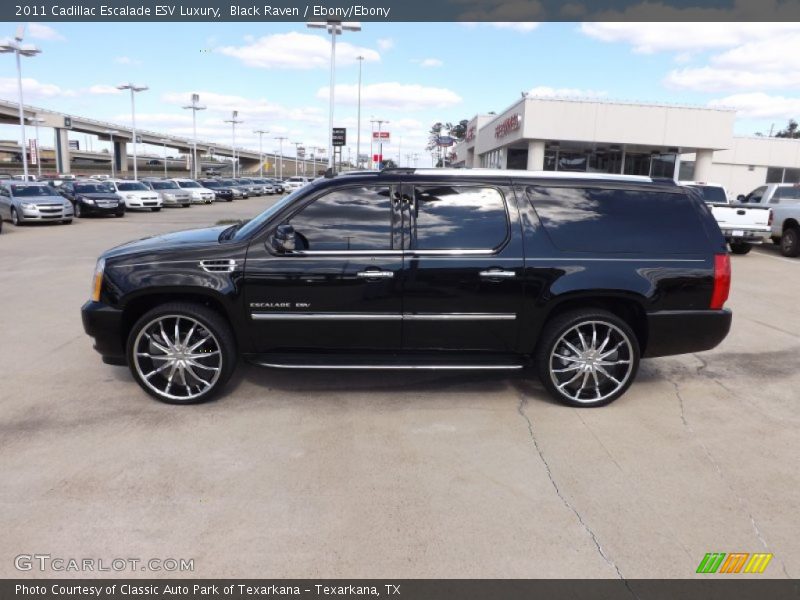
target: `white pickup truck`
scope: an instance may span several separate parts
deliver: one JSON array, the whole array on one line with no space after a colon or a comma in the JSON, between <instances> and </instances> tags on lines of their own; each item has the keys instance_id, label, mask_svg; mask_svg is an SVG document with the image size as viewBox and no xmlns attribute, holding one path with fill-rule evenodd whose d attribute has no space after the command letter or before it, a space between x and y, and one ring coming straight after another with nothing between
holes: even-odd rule
<instances>
[{"instance_id":1,"label":"white pickup truck","mask_svg":"<svg viewBox=\"0 0 800 600\"><path fill-rule=\"evenodd\" d=\"M731 203L730 198L724 186L712 183L689 181L682 181L678 184L693 188L698 191L710 209L728 243L733 254L747 254L751 249L753 244L761 244L771 233L770 219L770 209L766 206L755 206L738 203Z\"/></svg>"},{"instance_id":2,"label":"white pickup truck","mask_svg":"<svg viewBox=\"0 0 800 600\"><path fill-rule=\"evenodd\" d=\"M780 246L780 250L783 255L789 257L797 257L800 253L800 183L773 183L758 187L746 196L739 196L738 200L750 206L760 206L771 209L771 231L770 236L773 242Z\"/></svg>"}]
</instances>

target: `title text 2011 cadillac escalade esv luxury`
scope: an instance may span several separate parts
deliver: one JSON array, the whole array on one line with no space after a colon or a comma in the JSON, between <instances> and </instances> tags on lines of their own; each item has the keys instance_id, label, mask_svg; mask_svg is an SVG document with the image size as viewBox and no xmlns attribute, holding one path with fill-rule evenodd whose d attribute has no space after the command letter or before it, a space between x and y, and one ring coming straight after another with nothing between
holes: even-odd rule
<instances>
[{"instance_id":1,"label":"title text 2011 cadillac escalade esv luxury","mask_svg":"<svg viewBox=\"0 0 800 600\"><path fill-rule=\"evenodd\" d=\"M520 369L532 363L546 389L561 402L575 406L602 406L623 394L635 378L640 358L702 351L715 347L730 331L731 312L723 308L730 286L730 263L719 227L695 190L642 177L516 171L394 169L379 173L327 178L302 187L244 225L185 231L136 241L108 251L98 259L91 299L82 309L84 327L107 364L127 364L144 391L165 402L190 403L207 399L224 386L240 357L265 366L289 368L386 369Z\"/></svg>"}]
</instances>

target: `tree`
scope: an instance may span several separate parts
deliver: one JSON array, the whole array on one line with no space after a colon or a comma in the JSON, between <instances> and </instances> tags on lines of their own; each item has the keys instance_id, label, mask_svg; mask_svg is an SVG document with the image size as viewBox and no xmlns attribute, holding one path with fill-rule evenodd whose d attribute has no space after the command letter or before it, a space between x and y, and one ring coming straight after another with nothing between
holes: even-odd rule
<instances>
[{"instance_id":1,"label":"tree","mask_svg":"<svg viewBox=\"0 0 800 600\"><path fill-rule=\"evenodd\" d=\"M444 126L441 122L437 122L433 124L429 132L428 142L426 146L426 150L430 151L434 151L438 146L438 139Z\"/></svg>"},{"instance_id":2,"label":"tree","mask_svg":"<svg viewBox=\"0 0 800 600\"><path fill-rule=\"evenodd\" d=\"M790 119L785 129L778 131L775 135L775 137L782 138L789 138L796 139L800 138L800 131L798 131L798 122L793 119Z\"/></svg>"},{"instance_id":3,"label":"tree","mask_svg":"<svg viewBox=\"0 0 800 600\"><path fill-rule=\"evenodd\" d=\"M466 135L469 122L468 120L464 119L455 124L451 123L447 123L447 127L450 131L450 136L458 140L463 140Z\"/></svg>"}]
</instances>

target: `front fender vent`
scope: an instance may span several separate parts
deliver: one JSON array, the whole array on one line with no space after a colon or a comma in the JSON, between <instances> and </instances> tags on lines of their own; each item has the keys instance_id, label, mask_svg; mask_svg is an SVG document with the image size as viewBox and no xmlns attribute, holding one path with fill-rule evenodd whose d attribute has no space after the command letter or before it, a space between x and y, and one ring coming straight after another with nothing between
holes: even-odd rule
<instances>
[{"instance_id":1,"label":"front fender vent","mask_svg":"<svg viewBox=\"0 0 800 600\"><path fill-rule=\"evenodd\" d=\"M205 271L211 273L230 273L234 271L238 265L237 261L233 259L213 259L211 260L203 260L199 262L200 267Z\"/></svg>"}]
</instances>

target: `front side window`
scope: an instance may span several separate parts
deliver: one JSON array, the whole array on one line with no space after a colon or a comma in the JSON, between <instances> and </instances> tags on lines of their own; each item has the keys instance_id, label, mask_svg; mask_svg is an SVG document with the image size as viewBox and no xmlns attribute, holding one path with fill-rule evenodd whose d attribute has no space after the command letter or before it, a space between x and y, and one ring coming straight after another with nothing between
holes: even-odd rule
<instances>
[{"instance_id":1,"label":"front side window","mask_svg":"<svg viewBox=\"0 0 800 600\"><path fill-rule=\"evenodd\" d=\"M390 190L389 186L365 187L340 189L326 194L312 202L291 218L288 223L293 226L297 237L295 250L320 252L331 251L344 251L387 250L391 249L391 211Z\"/></svg>"},{"instance_id":2,"label":"front side window","mask_svg":"<svg viewBox=\"0 0 800 600\"><path fill-rule=\"evenodd\" d=\"M497 248L504 243L508 235L508 221L504 199L500 192L494 188L483 187L442 185L415 187L415 205L414 209L415 231L412 235L412 250L491 250Z\"/></svg>"}]
</instances>

